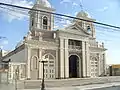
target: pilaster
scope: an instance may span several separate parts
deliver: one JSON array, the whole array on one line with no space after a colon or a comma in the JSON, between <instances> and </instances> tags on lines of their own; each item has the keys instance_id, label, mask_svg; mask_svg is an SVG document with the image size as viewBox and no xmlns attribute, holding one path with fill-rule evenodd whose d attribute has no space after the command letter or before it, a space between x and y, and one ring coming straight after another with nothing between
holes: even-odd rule
<instances>
[{"instance_id":1,"label":"pilaster","mask_svg":"<svg viewBox=\"0 0 120 90\"><path fill-rule=\"evenodd\" d=\"M27 47L27 79L30 79L31 78L30 73L30 66L31 54L31 48L29 47Z\"/></svg>"},{"instance_id":2,"label":"pilaster","mask_svg":"<svg viewBox=\"0 0 120 90\"><path fill-rule=\"evenodd\" d=\"M11 79L13 79L13 72L12 74L13 70L13 66L14 65L10 64L11 65L10 69L11 69L10 75L11 73Z\"/></svg>"},{"instance_id":3,"label":"pilaster","mask_svg":"<svg viewBox=\"0 0 120 90\"><path fill-rule=\"evenodd\" d=\"M55 68L55 78L59 78L58 74L59 70L58 66L59 68L58 59L58 50L56 50L56 55Z\"/></svg>"},{"instance_id":4,"label":"pilaster","mask_svg":"<svg viewBox=\"0 0 120 90\"><path fill-rule=\"evenodd\" d=\"M60 78L64 78L65 73L64 72L64 39L62 38L60 38Z\"/></svg>"},{"instance_id":5,"label":"pilaster","mask_svg":"<svg viewBox=\"0 0 120 90\"><path fill-rule=\"evenodd\" d=\"M55 29L54 28L54 16L55 15L51 14L51 23L50 21L51 25L51 30Z\"/></svg>"},{"instance_id":6,"label":"pilaster","mask_svg":"<svg viewBox=\"0 0 120 90\"><path fill-rule=\"evenodd\" d=\"M83 77L86 77L86 71L87 73L86 68L87 68L86 65L87 67L86 63L87 65L86 60L85 56L86 58L85 53L85 43L86 42L82 41L82 64L83 62L82 66L83 65L82 67L83 71L82 69L83 73ZM80 74L81 76L81 71Z\"/></svg>"},{"instance_id":7,"label":"pilaster","mask_svg":"<svg viewBox=\"0 0 120 90\"><path fill-rule=\"evenodd\" d=\"M101 75L101 58L99 54L98 65L98 75Z\"/></svg>"},{"instance_id":8,"label":"pilaster","mask_svg":"<svg viewBox=\"0 0 120 90\"><path fill-rule=\"evenodd\" d=\"M68 39L65 39L65 78L69 78L69 65L68 52Z\"/></svg>"},{"instance_id":9,"label":"pilaster","mask_svg":"<svg viewBox=\"0 0 120 90\"><path fill-rule=\"evenodd\" d=\"M104 51L103 62L103 68L104 70L103 69L105 76L106 74L106 55Z\"/></svg>"},{"instance_id":10,"label":"pilaster","mask_svg":"<svg viewBox=\"0 0 120 90\"><path fill-rule=\"evenodd\" d=\"M39 79L41 79L43 74L42 66L43 68L43 66L41 62L42 58L42 49L39 49Z\"/></svg>"},{"instance_id":11,"label":"pilaster","mask_svg":"<svg viewBox=\"0 0 120 90\"><path fill-rule=\"evenodd\" d=\"M89 44L86 40L86 46L85 44L86 50L86 55L87 67L86 65L87 69L87 77L91 76L90 75L90 71L91 67L90 62L90 57L89 48Z\"/></svg>"}]
</instances>

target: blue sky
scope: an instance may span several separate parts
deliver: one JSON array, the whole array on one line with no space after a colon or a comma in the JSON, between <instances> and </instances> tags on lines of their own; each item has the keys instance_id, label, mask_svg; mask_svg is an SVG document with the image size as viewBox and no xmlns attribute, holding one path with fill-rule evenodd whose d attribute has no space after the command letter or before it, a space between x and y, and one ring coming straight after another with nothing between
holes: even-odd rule
<instances>
[{"instance_id":1,"label":"blue sky","mask_svg":"<svg viewBox=\"0 0 120 90\"><path fill-rule=\"evenodd\" d=\"M120 14L120 0L49 0L49 1L56 10L57 13L65 14L73 16L75 16L75 14L81 10L80 5L80 1L82 1L81 2L83 6L83 10L89 13L90 16L98 21L109 24L114 24L112 25L120 26L120 22L119 18ZM27 33L29 29L29 20L27 16L18 13L12 12L8 13L10 14L4 12L3 9L0 9L0 36L8 37L6 38L8 39L1 39L0 41L0 45L3 49L8 50L14 49L14 48L18 42L22 40L23 36L25 36ZM113 64L120 63L120 54L119 56L120 50L120 39L119 41L120 35L119 37L120 32L117 32L113 31L112 33L112 29L107 29L100 27L97 26L96 28L96 32L97 40L102 41L105 43L105 47L108 49L107 54L107 63L109 64ZM22 6L31 7L35 1L36 0L0 0L0 2L9 3ZM10 15L11 14L13 15Z\"/></svg>"}]
</instances>

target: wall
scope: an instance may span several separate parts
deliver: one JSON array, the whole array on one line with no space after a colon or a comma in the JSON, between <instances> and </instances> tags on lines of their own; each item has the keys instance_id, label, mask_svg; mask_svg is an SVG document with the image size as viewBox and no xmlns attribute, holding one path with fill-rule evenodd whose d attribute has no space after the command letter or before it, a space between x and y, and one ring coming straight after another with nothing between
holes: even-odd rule
<instances>
[{"instance_id":1,"label":"wall","mask_svg":"<svg viewBox=\"0 0 120 90\"><path fill-rule=\"evenodd\" d=\"M11 62L25 62L25 61L27 57L25 51L26 53L27 49L24 49L10 56L5 58L3 61L9 61L7 60L11 59Z\"/></svg>"}]
</instances>

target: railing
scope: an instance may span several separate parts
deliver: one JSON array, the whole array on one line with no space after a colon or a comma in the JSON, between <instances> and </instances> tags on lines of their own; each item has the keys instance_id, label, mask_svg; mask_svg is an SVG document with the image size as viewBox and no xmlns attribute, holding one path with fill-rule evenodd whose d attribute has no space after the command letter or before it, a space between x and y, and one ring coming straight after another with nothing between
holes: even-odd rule
<instances>
[{"instance_id":1,"label":"railing","mask_svg":"<svg viewBox=\"0 0 120 90\"><path fill-rule=\"evenodd\" d=\"M104 44L103 43L101 44L97 42L95 43L90 43L90 47L95 47L100 48L104 48Z\"/></svg>"},{"instance_id":2,"label":"railing","mask_svg":"<svg viewBox=\"0 0 120 90\"><path fill-rule=\"evenodd\" d=\"M81 50L81 46L78 46L70 45L67 47L71 50Z\"/></svg>"}]
</instances>

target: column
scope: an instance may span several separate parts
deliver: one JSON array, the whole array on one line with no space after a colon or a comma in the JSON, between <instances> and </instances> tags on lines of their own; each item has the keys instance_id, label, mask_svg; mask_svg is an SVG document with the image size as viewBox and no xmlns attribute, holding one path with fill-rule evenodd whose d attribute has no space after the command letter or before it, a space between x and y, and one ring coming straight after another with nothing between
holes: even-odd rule
<instances>
[{"instance_id":1,"label":"column","mask_svg":"<svg viewBox=\"0 0 120 90\"><path fill-rule=\"evenodd\" d=\"M42 79L43 73L43 69L42 71L43 66L41 62L40 61L42 61L42 49L39 50L39 79Z\"/></svg>"},{"instance_id":2,"label":"column","mask_svg":"<svg viewBox=\"0 0 120 90\"><path fill-rule=\"evenodd\" d=\"M86 40L86 55L87 67L86 65L87 69L87 76L89 77L91 73L90 70L91 69L90 66L91 68L90 61L90 57L89 48L89 44Z\"/></svg>"},{"instance_id":3,"label":"column","mask_svg":"<svg viewBox=\"0 0 120 90\"><path fill-rule=\"evenodd\" d=\"M87 66L86 68L86 63L85 56L86 58L85 53L85 43L86 42L82 41L82 64L83 62L82 66L83 65L82 67L83 71L82 69L83 73L83 77L86 77L86 73L87 71L86 70ZM80 70L80 74L81 76L81 72Z\"/></svg>"},{"instance_id":4,"label":"column","mask_svg":"<svg viewBox=\"0 0 120 90\"><path fill-rule=\"evenodd\" d=\"M54 16L55 15L51 14L51 18L49 26L52 27L49 29L53 30L54 28Z\"/></svg>"},{"instance_id":5,"label":"column","mask_svg":"<svg viewBox=\"0 0 120 90\"><path fill-rule=\"evenodd\" d=\"M60 38L60 78L64 78L64 39L62 38Z\"/></svg>"},{"instance_id":6,"label":"column","mask_svg":"<svg viewBox=\"0 0 120 90\"><path fill-rule=\"evenodd\" d=\"M40 28L40 23L41 25L40 20L40 12L38 10L37 15L37 28L41 29Z\"/></svg>"},{"instance_id":7,"label":"column","mask_svg":"<svg viewBox=\"0 0 120 90\"><path fill-rule=\"evenodd\" d=\"M103 57L103 69L105 76L107 74L106 69L106 55L104 50Z\"/></svg>"},{"instance_id":8,"label":"column","mask_svg":"<svg viewBox=\"0 0 120 90\"><path fill-rule=\"evenodd\" d=\"M99 55L98 66L99 71L98 69L98 75L101 75L101 58L99 53Z\"/></svg>"},{"instance_id":9,"label":"column","mask_svg":"<svg viewBox=\"0 0 120 90\"><path fill-rule=\"evenodd\" d=\"M65 39L65 78L69 78L69 65L68 52L68 39Z\"/></svg>"},{"instance_id":10,"label":"column","mask_svg":"<svg viewBox=\"0 0 120 90\"><path fill-rule=\"evenodd\" d=\"M31 57L30 59L31 55L31 48L27 48L27 79L28 79L32 78L30 76L31 73L30 72L30 63Z\"/></svg>"},{"instance_id":11,"label":"column","mask_svg":"<svg viewBox=\"0 0 120 90\"><path fill-rule=\"evenodd\" d=\"M14 72L13 65L14 64L9 64L11 65L10 69L11 69L10 75L11 73L11 78L9 79L14 80L14 76L13 78L14 75L13 70Z\"/></svg>"}]
</instances>

